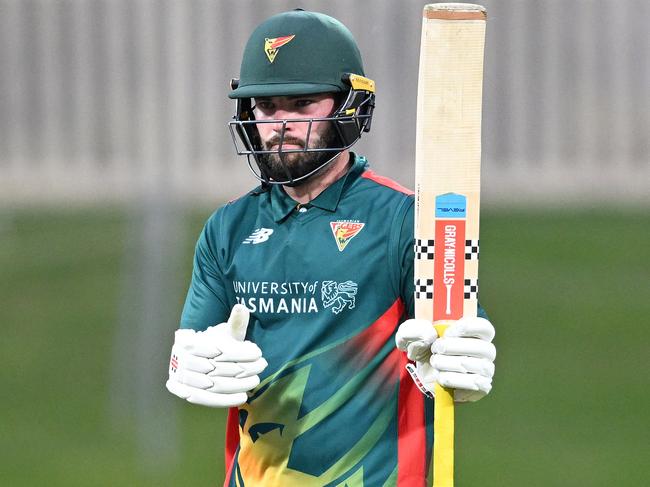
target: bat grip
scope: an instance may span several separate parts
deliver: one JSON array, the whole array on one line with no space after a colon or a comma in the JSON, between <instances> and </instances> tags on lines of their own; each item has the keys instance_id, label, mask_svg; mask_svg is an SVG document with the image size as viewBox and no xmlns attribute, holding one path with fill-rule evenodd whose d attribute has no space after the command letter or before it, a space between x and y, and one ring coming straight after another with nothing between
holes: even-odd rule
<instances>
[{"instance_id":1,"label":"bat grip","mask_svg":"<svg viewBox=\"0 0 650 487\"><path fill-rule=\"evenodd\" d=\"M437 332L439 337L442 337L444 334L449 325L446 323L442 323L444 324L435 324L433 325Z\"/></svg>"},{"instance_id":2,"label":"bat grip","mask_svg":"<svg viewBox=\"0 0 650 487\"><path fill-rule=\"evenodd\" d=\"M453 487L454 483L454 393L453 389L446 388L436 383L434 389L435 398L434 409L434 430L433 487ZM437 324L434 325L439 337L442 337L448 326L447 324Z\"/></svg>"}]
</instances>

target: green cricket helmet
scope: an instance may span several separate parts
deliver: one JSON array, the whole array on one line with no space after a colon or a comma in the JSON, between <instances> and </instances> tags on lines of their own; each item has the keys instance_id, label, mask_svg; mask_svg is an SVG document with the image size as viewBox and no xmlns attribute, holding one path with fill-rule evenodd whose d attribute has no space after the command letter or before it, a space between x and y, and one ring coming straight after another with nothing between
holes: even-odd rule
<instances>
[{"instance_id":1,"label":"green cricket helmet","mask_svg":"<svg viewBox=\"0 0 650 487\"><path fill-rule=\"evenodd\" d=\"M239 79L232 79L229 97L236 100L236 112L229 126L238 155L247 155L249 165L255 176L266 184L298 185L323 169L343 151L351 147L360 138L362 133L370 130L375 94L374 81L365 77L361 56L355 40L351 33L341 22L325 14L297 9L270 17L256 28L250 37L244 50ZM331 93L337 95L338 105L328 117L307 119L255 120L252 99L262 97L308 95L318 93ZM292 173L286 165L281 174L273 173L265 162L273 154L281 159L289 153L306 153L316 161L299 174ZM302 149L282 149L287 122L308 122L307 138ZM262 123L282 124L279 147L272 150L264 149L256 126ZM325 147L310 147L309 140L314 122L330 122L332 135ZM252 166L254 160L260 172Z\"/></svg>"}]
</instances>

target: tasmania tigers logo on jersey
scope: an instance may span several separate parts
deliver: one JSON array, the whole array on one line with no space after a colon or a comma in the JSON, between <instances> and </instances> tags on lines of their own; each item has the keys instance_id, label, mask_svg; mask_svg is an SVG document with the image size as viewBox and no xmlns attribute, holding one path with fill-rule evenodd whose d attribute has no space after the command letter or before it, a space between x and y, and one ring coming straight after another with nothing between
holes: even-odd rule
<instances>
[{"instance_id":1,"label":"tasmania tigers logo on jersey","mask_svg":"<svg viewBox=\"0 0 650 487\"><path fill-rule=\"evenodd\" d=\"M265 38L265 43L264 50L271 64L273 63L276 56L279 48L285 45L293 39L296 35L291 35L275 38Z\"/></svg>"},{"instance_id":2,"label":"tasmania tigers logo on jersey","mask_svg":"<svg viewBox=\"0 0 650 487\"><path fill-rule=\"evenodd\" d=\"M357 221L352 221L345 220L341 221L330 222L331 229L334 235L339 251L343 251L350 241L353 238L360 232L365 225L365 223L361 223Z\"/></svg>"}]
</instances>

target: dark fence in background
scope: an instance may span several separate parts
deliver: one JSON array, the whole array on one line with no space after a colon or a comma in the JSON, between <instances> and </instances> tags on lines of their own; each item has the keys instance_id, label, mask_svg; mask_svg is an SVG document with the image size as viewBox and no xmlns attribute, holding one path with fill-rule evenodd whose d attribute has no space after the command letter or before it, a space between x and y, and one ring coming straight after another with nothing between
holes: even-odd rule
<instances>
[{"instance_id":1,"label":"dark fence in background","mask_svg":"<svg viewBox=\"0 0 650 487\"><path fill-rule=\"evenodd\" d=\"M356 35L364 56L367 74L378 83L378 106L372 131L356 150L366 154L376 169L412 187L417 70L422 0L319 0L287 1L243 0L0 0L0 201L11 202L127 199L160 190L181 200L218 201L238 194L254 184L243 160L234 156L226 124L234 108L226 96L228 80L237 75L244 42L254 26L270 15L298 6L331 14L345 23ZM563 202L567 200L650 200L650 77L650 1L578 0L494 0L485 2L489 16L484 99L484 198L489 202Z\"/></svg>"}]
</instances>

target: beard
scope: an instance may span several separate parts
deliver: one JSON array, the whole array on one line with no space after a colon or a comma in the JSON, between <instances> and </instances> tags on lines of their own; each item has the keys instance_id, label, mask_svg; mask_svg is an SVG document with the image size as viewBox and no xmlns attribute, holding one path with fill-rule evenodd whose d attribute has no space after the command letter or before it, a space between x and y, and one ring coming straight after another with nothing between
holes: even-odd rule
<instances>
[{"instance_id":1,"label":"beard","mask_svg":"<svg viewBox=\"0 0 650 487\"><path fill-rule=\"evenodd\" d=\"M333 151L320 151L318 152L301 152L262 154L258 155L258 164L264 176L275 181L289 181L288 186L303 184L307 178L294 183L292 181L303 177L322 166L326 168L325 163L339 154ZM338 137L333 127L329 123L320 134L311 134L309 149L324 149L334 147ZM305 148L305 141L285 135L283 145L294 145ZM271 150L274 145L278 146L280 142L280 136L276 136L262 144L265 150ZM320 174L319 170L312 175Z\"/></svg>"}]
</instances>

